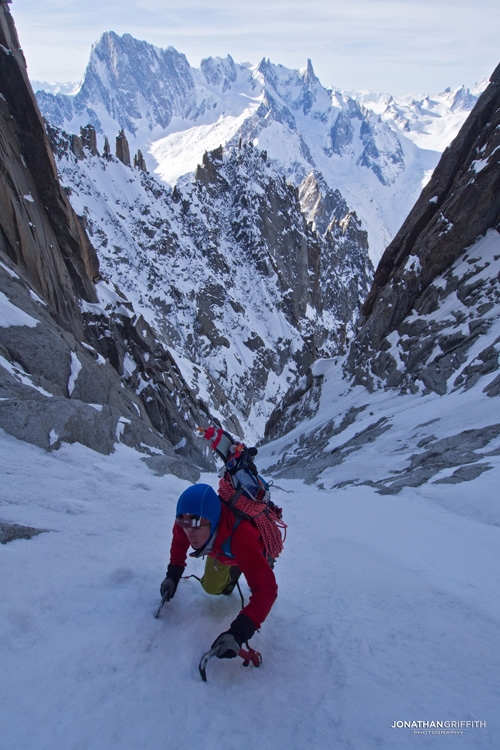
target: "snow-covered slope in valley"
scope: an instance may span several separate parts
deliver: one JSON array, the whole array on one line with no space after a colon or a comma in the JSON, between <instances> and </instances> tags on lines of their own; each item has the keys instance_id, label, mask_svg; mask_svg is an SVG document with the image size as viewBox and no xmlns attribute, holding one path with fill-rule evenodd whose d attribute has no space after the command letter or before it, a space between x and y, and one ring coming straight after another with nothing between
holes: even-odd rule
<instances>
[{"instance_id":1,"label":"snow-covered slope in valley","mask_svg":"<svg viewBox=\"0 0 500 750\"><path fill-rule=\"evenodd\" d=\"M123 128L135 153L139 148L147 158L148 168L171 186L200 162L204 152L225 145L251 141L264 151L297 186L313 168L322 173L331 189L339 189L351 208L357 212L368 232L371 256L375 263L398 229L439 158L477 99L478 92L462 88L431 97L397 100L388 95L350 94L324 88L314 73L311 61L301 70L291 70L264 59L257 65L237 64L231 57L203 59L199 70L191 67L185 57L171 47L163 50L125 35L106 32L94 46L81 88L73 97L40 91L37 96L43 114L51 124L74 133L89 123L111 140Z\"/></svg>"}]
</instances>

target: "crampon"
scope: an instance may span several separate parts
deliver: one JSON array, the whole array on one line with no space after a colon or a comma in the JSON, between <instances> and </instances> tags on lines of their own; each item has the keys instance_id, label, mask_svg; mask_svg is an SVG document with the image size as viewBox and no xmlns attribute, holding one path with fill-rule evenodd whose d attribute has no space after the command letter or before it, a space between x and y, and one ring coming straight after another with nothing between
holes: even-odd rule
<instances>
[{"instance_id":1,"label":"crampon","mask_svg":"<svg viewBox=\"0 0 500 750\"><path fill-rule=\"evenodd\" d=\"M251 662L256 667L260 666L262 662L262 655L246 644L248 649L241 648L238 654L243 660L243 666L247 668ZM216 649L212 648L204 654L201 659L199 665L199 670L202 681L207 682L206 668L209 661L212 657L216 656Z\"/></svg>"}]
</instances>

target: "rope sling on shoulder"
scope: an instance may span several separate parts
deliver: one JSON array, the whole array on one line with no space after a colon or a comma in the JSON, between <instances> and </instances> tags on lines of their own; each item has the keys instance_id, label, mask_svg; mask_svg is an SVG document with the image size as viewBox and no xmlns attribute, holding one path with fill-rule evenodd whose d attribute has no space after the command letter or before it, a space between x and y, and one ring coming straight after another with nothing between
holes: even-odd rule
<instances>
[{"instance_id":1,"label":"rope sling on shoulder","mask_svg":"<svg viewBox=\"0 0 500 750\"><path fill-rule=\"evenodd\" d=\"M252 521L259 531L266 550L266 555L273 560L276 560L282 551L286 535L287 526L267 502L251 500L238 490L236 492L232 484L224 478L220 478L218 494L223 502L227 504L236 516L240 516ZM284 532L283 538L280 532L282 528Z\"/></svg>"}]
</instances>

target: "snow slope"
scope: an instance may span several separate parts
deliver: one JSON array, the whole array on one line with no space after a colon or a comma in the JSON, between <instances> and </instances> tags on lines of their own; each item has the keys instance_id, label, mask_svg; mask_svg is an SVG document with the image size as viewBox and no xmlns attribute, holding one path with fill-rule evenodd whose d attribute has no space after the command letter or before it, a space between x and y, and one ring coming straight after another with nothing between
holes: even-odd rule
<instances>
[{"instance_id":1,"label":"snow slope","mask_svg":"<svg viewBox=\"0 0 500 750\"><path fill-rule=\"evenodd\" d=\"M175 598L155 620L159 588L168 560L169 539L176 499L187 483L171 476L155 477L133 451L120 444L108 458L75 444L49 454L1 433L1 521L35 526L48 532L1 546L0 633L2 750L180 750L191 745L232 750L319 747L404 750L421 746L415 729L393 726L394 722L486 722L486 726L427 728L425 732L448 732L433 737L433 747L479 749L499 746L500 730L498 715L500 608L498 601L500 515L496 502L500 463L497 450L493 468L472 481L454 485L429 483L419 488L406 488L397 496L383 496L367 485L324 490L280 477L272 493L289 525L284 552L276 564L279 598L252 645L264 654L261 668L242 669L241 660L209 662L207 685L201 682L196 666L202 654L239 611L239 597L210 598L194 579L182 581ZM368 479L383 455L386 468L399 448L402 460L409 455L393 436L355 455L358 475ZM408 430L438 411L444 399L424 402L416 397L400 411L399 427ZM262 448L260 467L274 460L279 443ZM202 561L189 561L189 573L200 573ZM202 478L216 486L215 474Z\"/></svg>"}]
</instances>

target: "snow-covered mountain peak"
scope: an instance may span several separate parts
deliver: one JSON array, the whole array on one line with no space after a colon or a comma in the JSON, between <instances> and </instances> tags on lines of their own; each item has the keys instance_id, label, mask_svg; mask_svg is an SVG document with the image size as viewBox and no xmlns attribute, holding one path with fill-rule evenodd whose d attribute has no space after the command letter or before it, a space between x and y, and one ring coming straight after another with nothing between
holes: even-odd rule
<instances>
[{"instance_id":1,"label":"snow-covered mountain peak","mask_svg":"<svg viewBox=\"0 0 500 750\"><path fill-rule=\"evenodd\" d=\"M81 86L83 81L78 82L70 81L60 82L54 81L50 82L46 81L41 81L33 79L31 82L32 87L34 91L44 91L55 95L58 94L63 94L72 95L77 93Z\"/></svg>"},{"instance_id":2,"label":"snow-covered mountain peak","mask_svg":"<svg viewBox=\"0 0 500 750\"><path fill-rule=\"evenodd\" d=\"M237 81L238 74L237 67L232 57L229 54L226 58L214 57L205 58L201 61L200 68L207 84L220 88L222 93L231 88L231 85Z\"/></svg>"},{"instance_id":3,"label":"snow-covered mountain peak","mask_svg":"<svg viewBox=\"0 0 500 750\"><path fill-rule=\"evenodd\" d=\"M129 34L120 36L110 30L104 33L92 49L83 84L79 93L75 98L77 106L86 105L90 107L102 102L110 115L133 134L139 127L137 121L144 120L150 129L158 125L165 129L175 114L181 114L195 103L194 83L186 56L171 47L163 49L136 39Z\"/></svg>"},{"instance_id":4,"label":"snow-covered mountain peak","mask_svg":"<svg viewBox=\"0 0 500 750\"><path fill-rule=\"evenodd\" d=\"M320 83L315 73L312 62L309 57L307 61L306 67L300 70L300 74L303 80L309 85L316 84Z\"/></svg>"},{"instance_id":5,"label":"snow-covered mountain peak","mask_svg":"<svg viewBox=\"0 0 500 750\"><path fill-rule=\"evenodd\" d=\"M311 59L302 70L293 70L264 58L256 65L236 63L232 58L205 57L198 69L191 67L183 54L170 47L162 49L127 35L106 32L93 47L82 88L73 97L39 92L39 105L48 122L71 133L90 123L98 133L111 139L123 129L134 151L141 149L152 172L172 187L184 173L193 172L207 150L248 141L267 151L269 158L297 187L312 169L321 172L330 189L339 190L368 230L371 257L375 264L411 208L442 152L457 132L478 94L463 90L415 99L397 99L388 94L351 94L324 87L315 74Z\"/></svg>"},{"instance_id":6,"label":"snow-covered mountain peak","mask_svg":"<svg viewBox=\"0 0 500 750\"><path fill-rule=\"evenodd\" d=\"M461 86L454 89L447 88L442 92L434 95L424 94L417 96L395 97L387 93L375 94L368 92L351 92L352 96L365 107L381 117L382 121L389 123L403 135L422 148L441 151L449 144L480 95L489 82L485 80L471 89Z\"/></svg>"}]
</instances>

